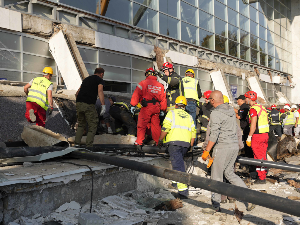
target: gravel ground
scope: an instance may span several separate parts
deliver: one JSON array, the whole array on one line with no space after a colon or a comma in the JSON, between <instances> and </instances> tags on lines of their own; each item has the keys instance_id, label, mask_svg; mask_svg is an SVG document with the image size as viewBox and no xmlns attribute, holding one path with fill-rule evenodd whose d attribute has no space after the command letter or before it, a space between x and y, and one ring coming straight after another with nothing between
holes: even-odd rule
<instances>
[{"instance_id":1,"label":"gravel ground","mask_svg":"<svg viewBox=\"0 0 300 225\"><path fill-rule=\"evenodd\" d=\"M21 141L21 135L24 126L30 125L30 124L25 117L26 105L25 100L26 102L26 97L0 97L0 113L1 117L0 124L0 142L15 141ZM65 121L60 114L54 103L54 111L51 116L47 115L46 128L54 132L59 133L67 137L74 136L76 131L71 130Z\"/></svg>"}]
</instances>

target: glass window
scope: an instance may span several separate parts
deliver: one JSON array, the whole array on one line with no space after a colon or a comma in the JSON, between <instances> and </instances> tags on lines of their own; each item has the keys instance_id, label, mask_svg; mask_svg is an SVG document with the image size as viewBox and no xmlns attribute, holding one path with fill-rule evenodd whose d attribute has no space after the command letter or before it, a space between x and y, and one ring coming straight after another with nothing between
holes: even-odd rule
<instances>
[{"instance_id":1,"label":"glass window","mask_svg":"<svg viewBox=\"0 0 300 225\"><path fill-rule=\"evenodd\" d=\"M274 8L279 11L280 11L280 4L279 0L274 0Z\"/></svg>"},{"instance_id":2,"label":"glass window","mask_svg":"<svg viewBox=\"0 0 300 225\"><path fill-rule=\"evenodd\" d=\"M270 6L267 4L266 5L266 11L265 15L270 19L273 19L274 9Z\"/></svg>"},{"instance_id":3,"label":"glass window","mask_svg":"<svg viewBox=\"0 0 300 225\"><path fill-rule=\"evenodd\" d=\"M266 29L264 27L260 26L259 27L259 37L265 40L266 40Z\"/></svg>"},{"instance_id":4,"label":"glass window","mask_svg":"<svg viewBox=\"0 0 300 225\"><path fill-rule=\"evenodd\" d=\"M238 39L238 28L229 24L228 25L228 38L232 40L237 41Z\"/></svg>"},{"instance_id":5,"label":"glass window","mask_svg":"<svg viewBox=\"0 0 300 225\"><path fill-rule=\"evenodd\" d=\"M226 22L223 21L217 18L215 18L215 33L223 36L226 36Z\"/></svg>"},{"instance_id":6,"label":"glass window","mask_svg":"<svg viewBox=\"0 0 300 225\"><path fill-rule=\"evenodd\" d=\"M198 43L196 42L197 38L196 40L197 32L197 28L191 25L187 24L183 22L181 24L181 40L184 41L194 44Z\"/></svg>"},{"instance_id":7,"label":"glass window","mask_svg":"<svg viewBox=\"0 0 300 225\"><path fill-rule=\"evenodd\" d=\"M250 47L256 49L257 49L258 45L258 38L255 36L251 34L250 35Z\"/></svg>"},{"instance_id":8,"label":"glass window","mask_svg":"<svg viewBox=\"0 0 300 225\"><path fill-rule=\"evenodd\" d=\"M138 2L154 9L157 9L157 1L155 0L135 0L133 1Z\"/></svg>"},{"instance_id":9,"label":"glass window","mask_svg":"<svg viewBox=\"0 0 300 225\"><path fill-rule=\"evenodd\" d=\"M159 11L163 12L175 17L178 17L178 4L179 0L159 0Z\"/></svg>"},{"instance_id":10,"label":"glass window","mask_svg":"<svg viewBox=\"0 0 300 225\"><path fill-rule=\"evenodd\" d=\"M258 24L252 21L250 21L250 33L256 36L258 36Z\"/></svg>"},{"instance_id":11,"label":"glass window","mask_svg":"<svg viewBox=\"0 0 300 225\"><path fill-rule=\"evenodd\" d=\"M111 18L115 20L122 21L120 22L130 23L130 1L128 0L112 0L107 3L107 7L104 7L102 12L101 10L101 15L104 16Z\"/></svg>"},{"instance_id":12,"label":"glass window","mask_svg":"<svg viewBox=\"0 0 300 225\"><path fill-rule=\"evenodd\" d=\"M249 33L244 31L240 30L240 43L242 43L244 45L249 46L250 42L249 44Z\"/></svg>"},{"instance_id":13,"label":"glass window","mask_svg":"<svg viewBox=\"0 0 300 225\"><path fill-rule=\"evenodd\" d=\"M129 81L130 83L131 78L130 73L130 69L128 69L112 67L104 65L105 66L100 66L105 70L105 74L104 79L114 80L123 81Z\"/></svg>"},{"instance_id":14,"label":"glass window","mask_svg":"<svg viewBox=\"0 0 300 225\"><path fill-rule=\"evenodd\" d=\"M214 31L213 28L214 30L213 21L213 16L200 10L199 11L199 25L200 27L212 32Z\"/></svg>"},{"instance_id":15,"label":"glass window","mask_svg":"<svg viewBox=\"0 0 300 225\"><path fill-rule=\"evenodd\" d=\"M8 71L0 70L0 79L6 79L12 81L21 81L21 73L19 72Z\"/></svg>"},{"instance_id":16,"label":"glass window","mask_svg":"<svg viewBox=\"0 0 300 225\"><path fill-rule=\"evenodd\" d=\"M250 51L249 47L242 45L240 45L240 58L245 60L250 61L250 59L249 54L250 56Z\"/></svg>"},{"instance_id":17,"label":"glass window","mask_svg":"<svg viewBox=\"0 0 300 225\"><path fill-rule=\"evenodd\" d=\"M156 32L157 24L157 12L146 7L133 3L133 25L145 29L155 32Z\"/></svg>"},{"instance_id":18,"label":"glass window","mask_svg":"<svg viewBox=\"0 0 300 225\"><path fill-rule=\"evenodd\" d=\"M21 64L20 53L13 52L4 50L1 50L0 53L0 68L12 69L19 70L21 69Z\"/></svg>"},{"instance_id":19,"label":"glass window","mask_svg":"<svg viewBox=\"0 0 300 225\"><path fill-rule=\"evenodd\" d=\"M212 14L213 14L213 0L200 0L198 1L199 5L199 8L203 10ZM163 1L165 0L161 0ZM232 1L234 0L230 0Z\"/></svg>"},{"instance_id":20,"label":"glass window","mask_svg":"<svg viewBox=\"0 0 300 225\"><path fill-rule=\"evenodd\" d=\"M93 64L85 63L85 66L87 70L89 75L93 75L95 70L98 66L97 64Z\"/></svg>"},{"instance_id":21,"label":"glass window","mask_svg":"<svg viewBox=\"0 0 300 225\"><path fill-rule=\"evenodd\" d=\"M268 66L266 64L267 60L266 59L267 55L264 53L260 52L259 55L260 53L260 64L264 66Z\"/></svg>"},{"instance_id":22,"label":"glass window","mask_svg":"<svg viewBox=\"0 0 300 225\"><path fill-rule=\"evenodd\" d=\"M267 41L273 44L274 44L274 33L273 33L268 30L267 31Z\"/></svg>"},{"instance_id":23,"label":"glass window","mask_svg":"<svg viewBox=\"0 0 300 225\"><path fill-rule=\"evenodd\" d=\"M266 4L263 0L259 0L258 6L258 10L263 13L264 13L266 5Z\"/></svg>"},{"instance_id":24,"label":"glass window","mask_svg":"<svg viewBox=\"0 0 300 225\"><path fill-rule=\"evenodd\" d=\"M39 16L48 18L52 18L52 10L53 8L38 4L33 4L33 12L34 14Z\"/></svg>"},{"instance_id":25,"label":"glass window","mask_svg":"<svg viewBox=\"0 0 300 225\"><path fill-rule=\"evenodd\" d=\"M249 8L250 10L250 19L256 22L258 22L257 17L257 10L254 8L250 6Z\"/></svg>"},{"instance_id":26,"label":"glass window","mask_svg":"<svg viewBox=\"0 0 300 225\"><path fill-rule=\"evenodd\" d=\"M208 90L213 90L214 88L213 87L213 83L210 81L200 81L200 85L202 93Z\"/></svg>"},{"instance_id":27,"label":"glass window","mask_svg":"<svg viewBox=\"0 0 300 225\"><path fill-rule=\"evenodd\" d=\"M281 49L279 47L275 47L275 58L279 59L281 55Z\"/></svg>"},{"instance_id":28,"label":"glass window","mask_svg":"<svg viewBox=\"0 0 300 225\"><path fill-rule=\"evenodd\" d=\"M279 12L275 10L274 11L274 21L277 21L275 22L280 23L281 16Z\"/></svg>"},{"instance_id":29,"label":"glass window","mask_svg":"<svg viewBox=\"0 0 300 225\"><path fill-rule=\"evenodd\" d=\"M79 0L60 0L60 4L61 3L68 5L91 12L97 14L99 14L99 0L87 0L83 1Z\"/></svg>"},{"instance_id":30,"label":"glass window","mask_svg":"<svg viewBox=\"0 0 300 225\"><path fill-rule=\"evenodd\" d=\"M20 36L18 35L8 33L0 32L0 48L16 50L20 50Z\"/></svg>"},{"instance_id":31,"label":"glass window","mask_svg":"<svg viewBox=\"0 0 300 225\"><path fill-rule=\"evenodd\" d=\"M262 26L266 27L266 21L265 17L263 13L259 12L259 24Z\"/></svg>"},{"instance_id":32,"label":"glass window","mask_svg":"<svg viewBox=\"0 0 300 225\"><path fill-rule=\"evenodd\" d=\"M83 61L88 62L96 62L97 64L97 53L98 51L82 48L78 48L79 51Z\"/></svg>"},{"instance_id":33,"label":"glass window","mask_svg":"<svg viewBox=\"0 0 300 225\"><path fill-rule=\"evenodd\" d=\"M233 25L238 26L238 13L235 11L229 8L228 9L228 22Z\"/></svg>"},{"instance_id":34,"label":"glass window","mask_svg":"<svg viewBox=\"0 0 300 225\"><path fill-rule=\"evenodd\" d=\"M229 7L235 10L238 10L238 0L228 0L227 3L228 7Z\"/></svg>"},{"instance_id":35,"label":"glass window","mask_svg":"<svg viewBox=\"0 0 300 225\"><path fill-rule=\"evenodd\" d=\"M183 0L193 5L195 5L196 4L196 0Z\"/></svg>"},{"instance_id":36,"label":"glass window","mask_svg":"<svg viewBox=\"0 0 300 225\"><path fill-rule=\"evenodd\" d=\"M233 41L229 40L228 45L229 43L229 55L236 57L238 57L238 43Z\"/></svg>"},{"instance_id":37,"label":"glass window","mask_svg":"<svg viewBox=\"0 0 300 225\"><path fill-rule=\"evenodd\" d=\"M211 33L201 29L199 29L200 35L199 34L200 38L200 46L202 46L210 49L213 50L214 46L214 42L213 33Z\"/></svg>"},{"instance_id":38,"label":"glass window","mask_svg":"<svg viewBox=\"0 0 300 225\"><path fill-rule=\"evenodd\" d=\"M256 63L258 63L258 56L257 58L258 54L258 51L253 49L251 49L251 62Z\"/></svg>"},{"instance_id":39,"label":"glass window","mask_svg":"<svg viewBox=\"0 0 300 225\"><path fill-rule=\"evenodd\" d=\"M215 51L221 52L226 54L226 40L228 40L224 37L217 35L215 35Z\"/></svg>"},{"instance_id":40,"label":"glass window","mask_svg":"<svg viewBox=\"0 0 300 225\"><path fill-rule=\"evenodd\" d=\"M48 43L43 41L38 40L26 37L23 37L23 50L26 52L33 53L46 56L52 57L51 53L49 51Z\"/></svg>"},{"instance_id":41,"label":"glass window","mask_svg":"<svg viewBox=\"0 0 300 225\"><path fill-rule=\"evenodd\" d=\"M249 14L248 9L249 11L248 7L248 4L243 2L245 1L243 0L239 0L239 12L244 15L244 16L249 17Z\"/></svg>"},{"instance_id":42,"label":"glass window","mask_svg":"<svg viewBox=\"0 0 300 225\"><path fill-rule=\"evenodd\" d=\"M225 21L226 21L226 7L225 5L221 3L216 0L215 0L214 11L214 15L220 18Z\"/></svg>"},{"instance_id":43,"label":"glass window","mask_svg":"<svg viewBox=\"0 0 300 225\"><path fill-rule=\"evenodd\" d=\"M279 35L280 35L281 29L279 24L275 22L274 25L274 32Z\"/></svg>"},{"instance_id":44,"label":"glass window","mask_svg":"<svg viewBox=\"0 0 300 225\"><path fill-rule=\"evenodd\" d=\"M19 4L19 3L21 1L19 0L4 0L4 6L9 5L14 3L18 3L18 4L15 4L9 8L12 9L24 12L26 12L27 14L28 10L28 4L27 2Z\"/></svg>"},{"instance_id":45,"label":"glass window","mask_svg":"<svg viewBox=\"0 0 300 225\"><path fill-rule=\"evenodd\" d=\"M267 46L266 48L267 42L261 39L259 39L259 50L264 53L267 53Z\"/></svg>"},{"instance_id":46,"label":"glass window","mask_svg":"<svg viewBox=\"0 0 300 225\"><path fill-rule=\"evenodd\" d=\"M268 67L273 68L274 70L275 66L275 58L270 56L268 58Z\"/></svg>"},{"instance_id":47,"label":"glass window","mask_svg":"<svg viewBox=\"0 0 300 225\"><path fill-rule=\"evenodd\" d=\"M123 82L109 81L105 80L104 92L105 91L115 92L124 93L131 93L131 85L132 84Z\"/></svg>"},{"instance_id":48,"label":"glass window","mask_svg":"<svg viewBox=\"0 0 300 225\"><path fill-rule=\"evenodd\" d=\"M181 2L181 18L182 20L193 24L196 25L196 10L197 12L196 8L189 5L183 2Z\"/></svg>"},{"instance_id":49,"label":"glass window","mask_svg":"<svg viewBox=\"0 0 300 225\"><path fill-rule=\"evenodd\" d=\"M206 72L207 71L198 70L198 77L200 80L211 81L210 73ZM201 88L202 90L202 85ZM200 84L201 86L201 83Z\"/></svg>"},{"instance_id":50,"label":"glass window","mask_svg":"<svg viewBox=\"0 0 300 225\"><path fill-rule=\"evenodd\" d=\"M119 66L126 67L130 67L130 57L128 56L121 55L108 52L100 51L99 52L99 62L102 64L114 65Z\"/></svg>"},{"instance_id":51,"label":"glass window","mask_svg":"<svg viewBox=\"0 0 300 225\"><path fill-rule=\"evenodd\" d=\"M159 16L159 26L160 34L166 35L172 37L176 39L179 39L178 33L179 21L173 18L160 13Z\"/></svg>"},{"instance_id":52,"label":"glass window","mask_svg":"<svg viewBox=\"0 0 300 225\"><path fill-rule=\"evenodd\" d=\"M145 72L141 71L138 71L132 70L132 82L134 82L138 83L143 80L145 79Z\"/></svg>"},{"instance_id":53,"label":"glass window","mask_svg":"<svg viewBox=\"0 0 300 225\"><path fill-rule=\"evenodd\" d=\"M278 59L276 59L275 62L275 68L276 70L280 70L281 68L281 61Z\"/></svg>"},{"instance_id":54,"label":"glass window","mask_svg":"<svg viewBox=\"0 0 300 225\"><path fill-rule=\"evenodd\" d=\"M51 67L53 70L55 67L55 61L52 59L30 55L24 54L23 57L23 70L35 72L39 72L41 73L43 71L44 67Z\"/></svg>"},{"instance_id":55,"label":"glass window","mask_svg":"<svg viewBox=\"0 0 300 225\"><path fill-rule=\"evenodd\" d=\"M240 15L240 28L244 30L249 32L249 19L247 17Z\"/></svg>"},{"instance_id":56,"label":"glass window","mask_svg":"<svg viewBox=\"0 0 300 225\"><path fill-rule=\"evenodd\" d=\"M148 68L153 67L153 63L150 61L145 60L132 57L132 66L134 69L138 69L144 71Z\"/></svg>"}]
</instances>

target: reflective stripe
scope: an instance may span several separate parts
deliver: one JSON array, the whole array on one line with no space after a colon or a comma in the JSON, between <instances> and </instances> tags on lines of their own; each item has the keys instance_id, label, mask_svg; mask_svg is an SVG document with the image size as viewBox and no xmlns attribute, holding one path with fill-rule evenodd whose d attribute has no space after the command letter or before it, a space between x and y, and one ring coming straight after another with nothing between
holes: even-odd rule
<instances>
[{"instance_id":1,"label":"reflective stripe","mask_svg":"<svg viewBox=\"0 0 300 225\"><path fill-rule=\"evenodd\" d=\"M44 100L36 96L30 95L28 95L28 97L36 99L42 102L47 106L48 106Z\"/></svg>"},{"instance_id":2,"label":"reflective stripe","mask_svg":"<svg viewBox=\"0 0 300 225\"><path fill-rule=\"evenodd\" d=\"M173 126L170 128L175 128L184 129L190 131L192 131L192 129L188 127L184 126L177 125Z\"/></svg>"},{"instance_id":3,"label":"reflective stripe","mask_svg":"<svg viewBox=\"0 0 300 225\"><path fill-rule=\"evenodd\" d=\"M171 122L172 122L172 119L166 117L165 119Z\"/></svg>"},{"instance_id":4,"label":"reflective stripe","mask_svg":"<svg viewBox=\"0 0 300 225\"><path fill-rule=\"evenodd\" d=\"M28 90L31 92L35 92L40 94L45 97L47 97L45 96L47 95L42 92L38 90L30 89ZM31 97L32 97L32 96L31 95Z\"/></svg>"},{"instance_id":5,"label":"reflective stripe","mask_svg":"<svg viewBox=\"0 0 300 225\"><path fill-rule=\"evenodd\" d=\"M207 131L207 128L203 127L201 127L202 132L203 131Z\"/></svg>"},{"instance_id":6,"label":"reflective stripe","mask_svg":"<svg viewBox=\"0 0 300 225\"><path fill-rule=\"evenodd\" d=\"M170 84L171 78L172 77L168 77L168 79L167 83Z\"/></svg>"},{"instance_id":7,"label":"reflective stripe","mask_svg":"<svg viewBox=\"0 0 300 225\"><path fill-rule=\"evenodd\" d=\"M142 86L140 84L136 85L142 90Z\"/></svg>"},{"instance_id":8,"label":"reflective stripe","mask_svg":"<svg viewBox=\"0 0 300 225\"><path fill-rule=\"evenodd\" d=\"M208 120L209 122L209 118L205 115L202 115L202 118L204 118Z\"/></svg>"},{"instance_id":9,"label":"reflective stripe","mask_svg":"<svg viewBox=\"0 0 300 225\"><path fill-rule=\"evenodd\" d=\"M258 126L258 129L266 128L270 126L268 125L261 125L263 126Z\"/></svg>"}]
</instances>

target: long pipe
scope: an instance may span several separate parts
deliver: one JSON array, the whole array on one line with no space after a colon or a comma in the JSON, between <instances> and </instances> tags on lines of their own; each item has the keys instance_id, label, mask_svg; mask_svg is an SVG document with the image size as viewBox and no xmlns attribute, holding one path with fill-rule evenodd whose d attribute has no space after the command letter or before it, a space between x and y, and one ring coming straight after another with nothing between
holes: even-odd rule
<instances>
[{"instance_id":1,"label":"long pipe","mask_svg":"<svg viewBox=\"0 0 300 225\"><path fill-rule=\"evenodd\" d=\"M300 166L288 164L287 163L283 163L268 161L255 159L243 157L237 157L237 162L241 163L242 164L253 165L257 166L261 166L269 168L273 168L285 170L297 172L300 172Z\"/></svg>"},{"instance_id":2,"label":"long pipe","mask_svg":"<svg viewBox=\"0 0 300 225\"><path fill-rule=\"evenodd\" d=\"M296 216L300 216L300 202L294 201L280 197L252 190L217 181L186 173L176 171L161 167L148 164L126 159L104 155L104 154L95 153L80 151L75 151L71 153L70 152L70 156L77 158L100 162L117 166L129 169L175 181L187 184L194 187L200 188L235 198L242 201L249 202L272 209L282 212L290 214Z\"/></svg>"}]
</instances>

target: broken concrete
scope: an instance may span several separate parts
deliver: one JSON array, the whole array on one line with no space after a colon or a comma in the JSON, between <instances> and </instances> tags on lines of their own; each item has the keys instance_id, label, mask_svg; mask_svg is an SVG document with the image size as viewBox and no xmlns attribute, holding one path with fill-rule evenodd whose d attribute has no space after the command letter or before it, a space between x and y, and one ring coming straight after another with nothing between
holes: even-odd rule
<instances>
[{"instance_id":1,"label":"broken concrete","mask_svg":"<svg viewBox=\"0 0 300 225\"><path fill-rule=\"evenodd\" d=\"M129 135L128 136L120 135L103 134L101 135L96 135L94 139L94 144L128 144L133 145L136 139L137 138ZM68 142L71 144L74 144L75 140L75 136L73 137L68 138ZM81 142L81 144L85 144L86 142L86 136L83 136Z\"/></svg>"},{"instance_id":2,"label":"broken concrete","mask_svg":"<svg viewBox=\"0 0 300 225\"><path fill-rule=\"evenodd\" d=\"M3 97L17 97L26 96L25 92L23 87L18 87L9 85L5 85L7 84L10 84L10 81L0 82L0 96ZM4 82L5 84L3 84Z\"/></svg>"},{"instance_id":3,"label":"broken concrete","mask_svg":"<svg viewBox=\"0 0 300 225\"><path fill-rule=\"evenodd\" d=\"M36 35L47 36L47 37L51 36L53 32L53 28L52 21L40 17L27 14L22 14L22 28L23 32L31 33Z\"/></svg>"},{"instance_id":4,"label":"broken concrete","mask_svg":"<svg viewBox=\"0 0 300 225\"><path fill-rule=\"evenodd\" d=\"M67 139L61 135L53 132L52 131L42 127L40 126L34 125L32 126L25 126L23 131L21 135L22 138L29 147L33 147L50 146L54 145L62 141L67 141Z\"/></svg>"},{"instance_id":5,"label":"broken concrete","mask_svg":"<svg viewBox=\"0 0 300 225\"><path fill-rule=\"evenodd\" d=\"M277 145L277 160L282 160L286 158L286 157L290 157L297 154L298 152L298 151L295 139L293 136L283 134L280 140Z\"/></svg>"},{"instance_id":6,"label":"broken concrete","mask_svg":"<svg viewBox=\"0 0 300 225\"><path fill-rule=\"evenodd\" d=\"M62 24L64 30L71 34L75 41L78 43L90 45L95 45L95 31L93 30L68 24Z\"/></svg>"}]
</instances>

